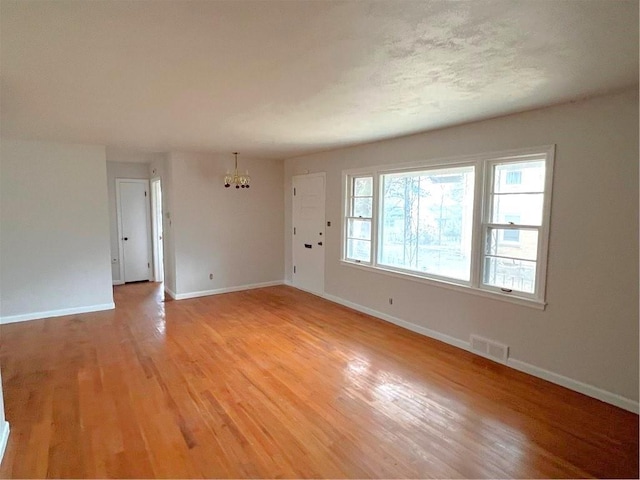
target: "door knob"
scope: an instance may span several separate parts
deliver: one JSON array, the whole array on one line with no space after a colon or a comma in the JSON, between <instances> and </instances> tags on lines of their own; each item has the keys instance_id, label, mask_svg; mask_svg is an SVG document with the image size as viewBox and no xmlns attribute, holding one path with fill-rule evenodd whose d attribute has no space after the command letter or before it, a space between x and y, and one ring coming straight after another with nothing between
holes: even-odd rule
<instances>
[{"instance_id":1,"label":"door knob","mask_svg":"<svg viewBox=\"0 0 640 480\"><path fill-rule=\"evenodd\" d=\"M126 241L128 240L128 237L124 237L123 240Z\"/></svg>"},{"instance_id":2,"label":"door knob","mask_svg":"<svg viewBox=\"0 0 640 480\"><path fill-rule=\"evenodd\" d=\"M318 242L318 245L321 246L323 245L323 242Z\"/></svg>"}]
</instances>

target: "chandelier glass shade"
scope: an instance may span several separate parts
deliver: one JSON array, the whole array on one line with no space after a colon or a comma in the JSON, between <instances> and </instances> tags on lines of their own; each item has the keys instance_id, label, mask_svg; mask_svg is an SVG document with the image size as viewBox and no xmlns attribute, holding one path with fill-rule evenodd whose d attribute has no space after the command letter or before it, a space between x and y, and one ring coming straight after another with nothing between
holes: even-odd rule
<instances>
[{"instance_id":1,"label":"chandelier glass shade","mask_svg":"<svg viewBox=\"0 0 640 480\"><path fill-rule=\"evenodd\" d=\"M225 188L229 188L231 185L235 185L235 188L250 188L250 177L247 169L245 174L238 174L238 165L237 158L238 152L233 152L235 159L235 168L233 173L227 172L224 178L224 184Z\"/></svg>"}]
</instances>

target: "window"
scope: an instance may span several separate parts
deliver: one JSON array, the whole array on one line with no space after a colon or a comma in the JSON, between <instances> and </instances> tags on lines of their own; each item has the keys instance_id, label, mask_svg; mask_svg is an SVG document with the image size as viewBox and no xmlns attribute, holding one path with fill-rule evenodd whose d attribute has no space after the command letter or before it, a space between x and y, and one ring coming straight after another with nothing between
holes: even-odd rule
<instances>
[{"instance_id":1,"label":"window","mask_svg":"<svg viewBox=\"0 0 640 480\"><path fill-rule=\"evenodd\" d=\"M414 172L381 174L381 195L380 234L378 256L378 264L416 272L421 272L468 281L470 277L471 243L474 183L474 166L456 168L425 170Z\"/></svg>"},{"instance_id":2,"label":"window","mask_svg":"<svg viewBox=\"0 0 640 480\"><path fill-rule=\"evenodd\" d=\"M435 166L420 164L384 167L345 172L345 204L343 262L424 281L444 282L450 287L468 289L482 295L494 295L524 304L544 304L544 298L551 181L554 146L542 148L444 161Z\"/></svg>"},{"instance_id":3,"label":"window","mask_svg":"<svg viewBox=\"0 0 640 480\"><path fill-rule=\"evenodd\" d=\"M533 160L524 162L502 161L489 163L490 188L488 194L488 208L485 214L485 246L483 264L483 285L495 287L508 292L515 290L526 294L534 294L536 286L536 271L538 263L538 251L540 232L543 220L543 206L545 186L545 160ZM521 182L514 184L509 182L510 169L514 164L518 166Z\"/></svg>"},{"instance_id":4,"label":"window","mask_svg":"<svg viewBox=\"0 0 640 480\"><path fill-rule=\"evenodd\" d=\"M349 193L348 210L346 218L346 251L345 258L357 262L370 262L371 258L373 202L373 177L354 177L350 178Z\"/></svg>"}]
</instances>

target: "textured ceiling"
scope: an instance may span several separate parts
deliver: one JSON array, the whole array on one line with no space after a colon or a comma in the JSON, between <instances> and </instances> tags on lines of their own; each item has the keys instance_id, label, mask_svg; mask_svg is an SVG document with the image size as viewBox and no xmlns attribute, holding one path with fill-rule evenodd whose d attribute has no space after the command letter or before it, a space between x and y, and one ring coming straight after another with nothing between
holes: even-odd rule
<instances>
[{"instance_id":1,"label":"textured ceiling","mask_svg":"<svg viewBox=\"0 0 640 480\"><path fill-rule=\"evenodd\" d=\"M383 139L544 106L635 85L638 81L638 1L609 0L365 1L57 1L1 0L1 130L2 136L99 144L156 151L178 150L239 151L245 156L279 158Z\"/></svg>"}]
</instances>

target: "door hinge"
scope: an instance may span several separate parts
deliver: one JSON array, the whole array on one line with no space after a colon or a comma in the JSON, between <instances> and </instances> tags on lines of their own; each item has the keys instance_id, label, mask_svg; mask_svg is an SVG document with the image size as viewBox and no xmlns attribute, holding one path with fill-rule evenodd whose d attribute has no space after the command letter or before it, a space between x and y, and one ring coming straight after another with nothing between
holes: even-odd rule
<instances>
[{"instance_id":1,"label":"door hinge","mask_svg":"<svg viewBox=\"0 0 640 480\"><path fill-rule=\"evenodd\" d=\"M147 263L148 268L150 268L150 263Z\"/></svg>"},{"instance_id":2,"label":"door hinge","mask_svg":"<svg viewBox=\"0 0 640 480\"><path fill-rule=\"evenodd\" d=\"M293 268L293 272L295 275L296 271L296 266L294 266Z\"/></svg>"},{"instance_id":3,"label":"door hinge","mask_svg":"<svg viewBox=\"0 0 640 480\"><path fill-rule=\"evenodd\" d=\"M147 192L145 190L144 194L146 198L147 196Z\"/></svg>"},{"instance_id":4,"label":"door hinge","mask_svg":"<svg viewBox=\"0 0 640 480\"><path fill-rule=\"evenodd\" d=\"M293 193L295 197L296 195L296 189L294 186Z\"/></svg>"},{"instance_id":5,"label":"door hinge","mask_svg":"<svg viewBox=\"0 0 640 480\"><path fill-rule=\"evenodd\" d=\"M296 227L294 227L293 230L293 234L296 235Z\"/></svg>"}]
</instances>

